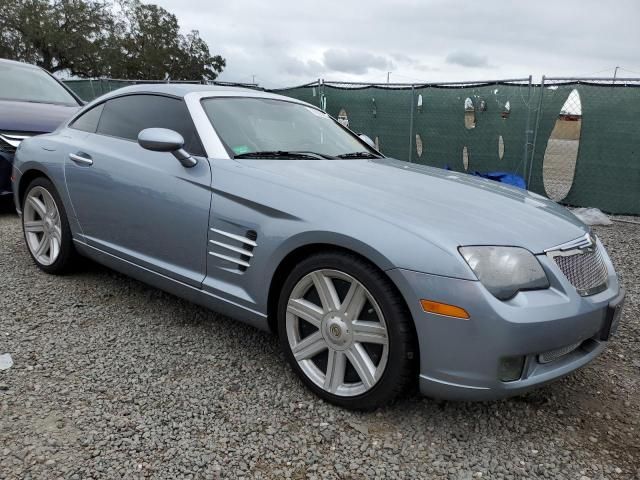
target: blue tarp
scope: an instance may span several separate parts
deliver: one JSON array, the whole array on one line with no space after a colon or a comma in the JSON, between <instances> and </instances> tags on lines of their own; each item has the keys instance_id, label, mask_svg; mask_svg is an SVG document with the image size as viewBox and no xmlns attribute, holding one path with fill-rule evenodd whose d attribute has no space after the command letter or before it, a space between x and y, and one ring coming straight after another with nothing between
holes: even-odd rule
<instances>
[{"instance_id":1,"label":"blue tarp","mask_svg":"<svg viewBox=\"0 0 640 480\"><path fill-rule=\"evenodd\" d=\"M526 190L526 183L523 177L509 172L489 172L485 173L474 171L473 175L485 178L499 182L509 184ZM452 170L449 165L445 165L445 170Z\"/></svg>"},{"instance_id":2,"label":"blue tarp","mask_svg":"<svg viewBox=\"0 0 640 480\"><path fill-rule=\"evenodd\" d=\"M492 172L482 173L475 171L474 175L489 179L503 183L509 184L526 190L526 183L524 179L520 176L512 173L506 172Z\"/></svg>"}]
</instances>

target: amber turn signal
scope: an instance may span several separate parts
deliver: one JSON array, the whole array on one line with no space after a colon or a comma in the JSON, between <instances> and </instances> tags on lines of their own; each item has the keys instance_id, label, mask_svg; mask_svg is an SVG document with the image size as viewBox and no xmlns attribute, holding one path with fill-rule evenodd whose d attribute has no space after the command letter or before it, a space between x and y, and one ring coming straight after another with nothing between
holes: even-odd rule
<instances>
[{"instance_id":1,"label":"amber turn signal","mask_svg":"<svg viewBox=\"0 0 640 480\"><path fill-rule=\"evenodd\" d=\"M432 313L452 317L464 319L469 319L470 317L467 311L460 307L424 299L420 301L422 307L425 312Z\"/></svg>"}]
</instances>

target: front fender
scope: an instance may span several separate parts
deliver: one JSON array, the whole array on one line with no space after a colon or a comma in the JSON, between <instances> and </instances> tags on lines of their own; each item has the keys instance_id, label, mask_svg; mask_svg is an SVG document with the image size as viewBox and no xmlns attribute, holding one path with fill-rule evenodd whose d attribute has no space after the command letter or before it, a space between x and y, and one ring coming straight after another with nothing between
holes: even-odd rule
<instances>
[{"instance_id":1,"label":"front fender","mask_svg":"<svg viewBox=\"0 0 640 480\"><path fill-rule=\"evenodd\" d=\"M394 268L393 261L386 256L379 250L359 239L334 231L309 230L300 232L288 238L278 246L271 257L268 266L268 270L273 274L282 261L295 250L312 245L327 245L350 250L366 258L382 270L388 270Z\"/></svg>"},{"instance_id":2,"label":"front fender","mask_svg":"<svg viewBox=\"0 0 640 480\"><path fill-rule=\"evenodd\" d=\"M286 258L298 249L310 246L321 246L336 247L352 251L367 259L383 271L387 271L398 268L470 280L476 280L459 255L454 256L416 236L407 235L405 231L393 231L388 229L384 235L371 236L366 234L356 236L356 232L345 233L338 230L310 230L299 231L282 240L272 251L268 261L264 263L262 288L257 289L255 299L259 310L266 312L268 307L268 294L275 275L278 268Z\"/></svg>"}]
</instances>

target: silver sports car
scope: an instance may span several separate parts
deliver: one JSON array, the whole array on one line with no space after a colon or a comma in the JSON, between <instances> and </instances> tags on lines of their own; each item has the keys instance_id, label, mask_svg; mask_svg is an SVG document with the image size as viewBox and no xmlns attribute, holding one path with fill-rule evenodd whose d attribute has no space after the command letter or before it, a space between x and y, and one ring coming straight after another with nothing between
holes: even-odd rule
<instances>
[{"instance_id":1,"label":"silver sports car","mask_svg":"<svg viewBox=\"0 0 640 480\"><path fill-rule=\"evenodd\" d=\"M244 89L186 85L144 85L120 89L89 104L54 133L24 140L18 149L13 172L15 202L22 215L26 245L37 266L52 275L67 271L80 254L176 295L277 334L291 366L310 389L328 401L348 408L369 409L389 402L417 379L422 394L448 399L490 399L519 393L563 376L592 360L604 349L619 320L624 293L605 249L594 234L566 209L538 195L483 179L386 158L363 136L356 135L314 106L282 96Z\"/></svg>"}]
</instances>

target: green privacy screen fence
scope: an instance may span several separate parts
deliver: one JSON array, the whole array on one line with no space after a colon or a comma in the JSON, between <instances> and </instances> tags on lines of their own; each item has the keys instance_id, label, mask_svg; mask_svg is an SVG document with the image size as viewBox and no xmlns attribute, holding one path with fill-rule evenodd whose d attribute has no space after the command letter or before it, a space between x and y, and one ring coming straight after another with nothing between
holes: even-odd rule
<instances>
[{"instance_id":1,"label":"green privacy screen fence","mask_svg":"<svg viewBox=\"0 0 640 480\"><path fill-rule=\"evenodd\" d=\"M451 84L402 85L398 84L371 85L331 82L320 82L295 88L279 90L281 94L301 99L319 106L357 132L369 135L385 154L407 161L464 172L506 171L521 175L527 180L528 188L568 205L596 207L611 213L640 215L640 79L559 79L543 78L543 83L534 86L529 79Z\"/></svg>"},{"instance_id":2,"label":"green privacy screen fence","mask_svg":"<svg viewBox=\"0 0 640 480\"><path fill-rule=\"evenodd\" d=\"M543 89L537 119L536 140L532 154L532 176L531 183L540 193L546 193L568 205L585 206L594 206L611 213L640 214L640 80L618 80L613 84L611 79L574 82L561 79L548 79ZM572 117L571 112L577 110L576 103L579 103L581 114L579 118ZM559 119L554 117L554 111L564 110Z\"/></svg>"},{"instance_id":3,"label":"green privacy screen fence","mask_svg":"<svg viewBox=\"0 0 640 480\"><path fill-rule=\"evenodd\" d=\"M499 171L516 173L526 179L529 189L568 205L597 207L609 213L640 215L640 79L557 79L543 77L542 84L532 84L530 78L484 82L467 82L452 84L386 84L378 85L320 81L298 87L271 91L319 106L354 131L370 136L384 154L403 160L467 173ZM133 82L75 80L66 83L82 97L89 99Z\"/></svg>"}]
</instances>

